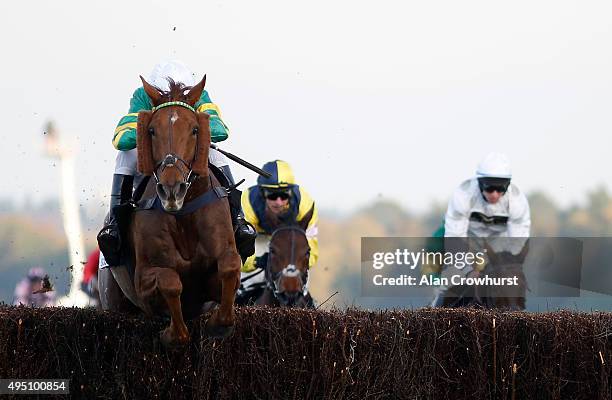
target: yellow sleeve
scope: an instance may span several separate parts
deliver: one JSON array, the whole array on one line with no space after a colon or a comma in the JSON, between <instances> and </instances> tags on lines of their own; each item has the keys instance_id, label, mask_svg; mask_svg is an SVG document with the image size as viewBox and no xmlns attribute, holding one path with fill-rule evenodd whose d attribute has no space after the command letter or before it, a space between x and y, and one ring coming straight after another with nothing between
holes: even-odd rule
<instances>
[{"instance_id":1,"label":"yellow sleeve","mask_svg":"<svg viewBox=\"0 0 612 400\"><path fill-rule=\"evenodd\" d=\"M297 218L296 219L299 223L303 219L306 214L311 210L314 205L314 201L310 195L301 187L299 187L300 195L300 201ZM315 219L316 209L314 210L311 222Z\"/></svg>"},{"instance_id":2,"label":"yellow sleeve","mask_svg":"<svg viewBox=\"0 0 612 400\"><path fill-rule=\"evenodd\" d=\"M241 204L246 220L253 225L257 232L263 231L259 225L259 220L250 202L250 191L254 188L250 188L241 194Z\"/></svg>"},{"instance_id":3,"label":"yellow sleeve","mask_svg":"<svg viewBox=\"0 0 612 400\"><path fill-rule=\"evenodd\" d=\"M304 189L300 187L300 198L301 198L298 212L297 221L299 222L313 209L312 216L305 230L310 248L310 254L309 267L313 267L319 259L318 234L318 210L312 198Z\"/></svg>"},{"instance_id":4,"label":"yellow sleeve","mask_svg":"<svg viewBox=\"0 0 612 400\"><path fill-rule=\"evenodd\" d=\"M314 266L318 260L319 254L318 242L318 238L314 237L312 238L308 238L308 242L310 247L310 251L309 268L315 267Z\"/></svg>"}]
</instances>

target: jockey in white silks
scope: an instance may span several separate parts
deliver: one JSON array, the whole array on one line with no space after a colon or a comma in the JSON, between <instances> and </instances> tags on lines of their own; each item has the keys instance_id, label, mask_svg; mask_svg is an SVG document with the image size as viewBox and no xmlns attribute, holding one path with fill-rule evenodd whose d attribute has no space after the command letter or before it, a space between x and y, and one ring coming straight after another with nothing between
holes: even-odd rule
<instances>
[{"instance_id":1,"label":"jockey in white silks","mask_svg":"<svg viewBox=\"0 0 612 400\"><path fill-rule=\"evenodd\" d=\"M512 181L512 171L507 157L499 153L489 153L478 165L475 177L465 181L454 191L445 216L444 231L444 238L471 238L470 243L478 245L478 238L487 238L486 243L495 253L508 252L515 256L521 252L530 234L530 208L526 197ZM462 274L478 274L487 264L477 264L473 267L466 267L461 270ZM447 287L443 286L437 289L437 294L432 306L441 306ZM443 270L443 275L456 274L460 271L452 267ZM480 246L474 250L479 251L485 248ZM447 243L453 241L446 239Z\"/></svg>"}]
</instances>

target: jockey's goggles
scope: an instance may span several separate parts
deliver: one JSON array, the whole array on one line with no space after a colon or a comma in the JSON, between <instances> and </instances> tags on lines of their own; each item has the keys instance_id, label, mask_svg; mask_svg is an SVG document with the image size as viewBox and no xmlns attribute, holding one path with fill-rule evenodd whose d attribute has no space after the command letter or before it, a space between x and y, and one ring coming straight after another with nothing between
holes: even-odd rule
<instances>
[{"instance_id":1,"label":"jockey's goggles","mask_svg":"<svg viewBox=\"0 0 612 400\"><path fill-rule=\"evenodd\" d=\"M478 178L479 186L481 191L489 193L497 192L502 194L506 193L510 184L510 179L506 178Z\"/></svg>"},{"instance_id":2,"label":"jockey's goggles","mask_svg":"<svg viewBox=\"0 0 612 400\"><path fill-rule=\"evenodd\" d=\"M507 188L502 186L486 186L488 187L484 187L483 191L489 193L498 192L503 194L504 193L507 191Z\"/></svg>"},{"instance_id":3,"label":"jockey's goggles","mask_svg":"<svg viewBox=\"0 0 612 400\"><path fill-rule=\"evenodd\" d=\"M274 201L275 200L279 198L282 200L288 200L290 196L290 192L288 191L273 191L265 190L264 193L266 199Z\"/></svg>"}]
</instances>

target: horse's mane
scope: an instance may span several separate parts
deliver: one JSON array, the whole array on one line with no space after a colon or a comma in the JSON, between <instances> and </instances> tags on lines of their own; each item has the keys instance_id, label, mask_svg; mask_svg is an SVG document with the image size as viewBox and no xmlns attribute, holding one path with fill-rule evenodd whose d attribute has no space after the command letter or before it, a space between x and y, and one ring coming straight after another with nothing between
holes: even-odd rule
<instances>
[{"instance_id":1,"label":"horse's mane","mask_svg":"<svg viewBox=\"0 0 612 400\"><path fill-rule=\"evenodd\" d=\"M181 82L174 81L170 76L166 78L169 84L169 90L165 91L157 87L155 88L162 94L162 98L166 101L183 101L187 99L185 93L192 88L192 86L188 86Z\"/></svg>"}]
</instances>

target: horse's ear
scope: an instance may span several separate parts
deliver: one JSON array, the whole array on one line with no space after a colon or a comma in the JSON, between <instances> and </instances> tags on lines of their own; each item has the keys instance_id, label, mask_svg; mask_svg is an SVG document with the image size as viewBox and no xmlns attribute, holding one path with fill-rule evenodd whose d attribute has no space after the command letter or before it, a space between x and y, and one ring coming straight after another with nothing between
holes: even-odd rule
<instances>
[{"instance_id":1,"label":"horse's ear","mask_svg":"<svg viewBox=\"0 0 612 400\"><path fill-rule=\"evenodd\" d=\"M201 176L208 176L208 159L211 140L209 118L211 117L206 113L197 113L197 118L199 126L199 131L197 137L197 151L192 167L193 172Z\"/></svg>"},{"instance_id":2,"label":"horse's ear","mask_svg":"<svg viewBox=\"0 0 612 400\"><path fill-rule=\"evenodd\" d=\"M140 75L141 82L142 80L144 90L151 100L153 105L156 106L160 104L161 104L162 98L162 94L157 88L152 85L151 85L141 76Z\"/></svg>"},{"instance_id":3,"label":"horse's ear","mask_svg":"<svg viewBox=\"0 0 612 400\"><path fill-rule=\"evenodd\" d=\"M203 92L206 80L206 75L204 75L203 79L197 84L191 88L186 97L187 97L187 101L186 102L191 105L194 106L200 98L202 93Z\"/></svg>"},{"instance_id":4,"label":"horse's ear","mask_svg":"<svg viewBox=\"0 0 612 400\"><path fill-rule=\"evenodd\" d=\"M151 136L148 132L148 129L152 114L152 111L142 111L138 113L137 128L137 143L138 165L138 171L144 175L153 175L154 165L152 153L152 140Z\"/></svg>"}]
</instances>

